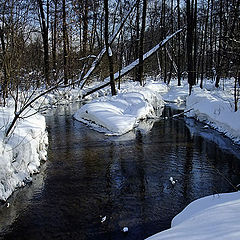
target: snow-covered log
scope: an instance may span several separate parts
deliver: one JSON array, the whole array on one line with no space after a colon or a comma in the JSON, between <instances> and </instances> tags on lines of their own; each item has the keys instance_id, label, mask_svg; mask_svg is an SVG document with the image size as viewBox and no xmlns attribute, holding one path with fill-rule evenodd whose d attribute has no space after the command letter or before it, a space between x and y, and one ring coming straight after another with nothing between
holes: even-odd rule
<instances>
[{"instance_id":1,"label":"snow-covered log","mask_svg":"<svg viewBox=\"0 0 240 240\"><path fill-rule=\"evenodd\" d=\"M144 61L154 54L156 52L161 48L171 39L178 34L184 30L184 28L182 29L180 29L174 33L168 36L162 41L146 53L144 54L143 59ZM115 80L120 78L121 77L122 77L128 73L136 67L139 63L139 59L137 59L125 67L120 71L118 71L114 74L114 78ZM105 84L102 85L90 90L85 94L84 93L83 98L93 93L94 92L99 90L109 85L110 83L110 77L108 77L104 79Z\"/></svg>"}]
</instances>

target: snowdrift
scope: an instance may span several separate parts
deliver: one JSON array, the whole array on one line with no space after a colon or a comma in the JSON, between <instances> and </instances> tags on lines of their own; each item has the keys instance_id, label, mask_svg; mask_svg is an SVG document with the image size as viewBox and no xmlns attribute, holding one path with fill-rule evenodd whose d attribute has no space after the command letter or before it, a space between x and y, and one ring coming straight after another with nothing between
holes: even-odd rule
<instances>
[{"instance_id":1,"label":"snowdrift","mask_svg":"<svg viewBox=\"0 0 240 240\"><path fill-rule=\"evenodd\" d=\"M41 115L37 113L33 110L27 110L29 111L25 114L31 117L27 117L29 118L19 120L19 121L14 131L8 138L4 137L4 133L6 128L10 122L13 118L13 113L14 109L10 107L1 109L0 120L1 125L0 136L0 200L6 201L7 199L12 193L16 188L23 186L28 182L31 181L31 175L39 171L40 163L41 160L45 161L47 157L47 153L48 135L47 137L45 118Z\"/></svg>"},{"instance_id":2,"label":"snowdrift","mask_svg":"<svg viewBox=\"0 0 240 240\"><path fill-rule=\"evenodd\" d=\"M240 224L239 222L240 214L239 210L240 206L240 192L236 192L234 193L226 193L217 195L213 195L202 198L195 201L191 203L179 214L172 220L172 227L169 229L159 233L147 238L147 240L204 240L208 239L215 240L222 240L227 239L236 240L240 239Z\"/></svg>"},{"instance_id":3,"label":"snowdrift","mask_svg":"<svg viewBox=\"0 0 240 240\"><path fill-rule=\"evenodd\" d=\"M194 92L187 98L186 105L186 110L193 109L186 114L187 117L192 117L196 119L209 125L230 138L236 143L240 143L240 111L234 112L233 104L233 100L229 98L225 99L217 92L208 92L210 91L194 88Z\"/></svg>"},{"instance_id":4,"label":"snowdrift","mask_svg":"<svg viewBox=\"0 0 240 240\"><path fill-rule=\"evenodd\" d=\"M144 88L140 87L135 87L125 92L120 93L116 96L112 97L101 97L100 99L96 100L84 105L75 113L73 117L77 120L85 123L89 125L96 130L104 132L107 134L122 135L130 131L138 125L140 120L150 118L156 118L155 109L164 107L164 102L160 94L155 90L161 88L156 84L150 84Z\"/></svg>"}]
</instances>

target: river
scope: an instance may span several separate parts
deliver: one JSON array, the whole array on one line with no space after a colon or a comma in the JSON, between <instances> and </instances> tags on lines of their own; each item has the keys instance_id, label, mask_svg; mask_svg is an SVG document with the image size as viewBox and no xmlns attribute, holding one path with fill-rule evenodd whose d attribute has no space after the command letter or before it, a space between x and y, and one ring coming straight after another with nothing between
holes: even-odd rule
<instances>
[{"instance_id":1,"label":"river","mask_svg":"<svg viewBox=\"0 0 240 240\"><path fill-rule=\"evenodd\" d=\"M234 191L234 187L240 182L240 152L239 147L235 145L227 138L215 131L191 119L185 119L181 117L173 119L172 115L179 111L166 106L160 119L153 124L148 122L149 126L153 125L151 130L144 133L140 129L121 137L108 136L90 129L83 124L72 119L72 115L79 106L75 103L68 106L61 106L49 112L46 116L49 134L49 140L48 161L42 165L40 174L34 175L32 183L14 193L9 200L10 207L0 206L0 239L24 240L47 239L95 239L99 240L104 239L142 239L170 227L171 219L193 200L208 195ZM123 234L122 227L128 227L128 232ZM169 180L170 176L177 182L173 185Z\"/></svg>"}]
</instances>

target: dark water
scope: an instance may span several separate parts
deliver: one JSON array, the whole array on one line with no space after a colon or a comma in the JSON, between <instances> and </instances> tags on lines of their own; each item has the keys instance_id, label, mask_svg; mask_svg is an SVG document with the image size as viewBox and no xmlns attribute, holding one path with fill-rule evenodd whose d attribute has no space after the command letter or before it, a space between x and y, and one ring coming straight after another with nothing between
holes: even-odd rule
<instances>
[{"instance_id":1,"label":"dark water","mask_svg":"<svg viewBox=\"0 0 240 240\"><path fill-rule=\"evenodd\" d=\"M174 113L169 107L165 109L161 120L155 123L151 131L145 134L136 131L120 138L106 136L90 129L81 123L73 120L71 116L74 110L70 107L61 107L52 111L47 118L50 144L48 161L42 167L41 173L34 177L33 183L18 191L9 199L10 207L0 206L0 239L24 239L28 240L45 239L142 239L170 227L171 219L193 200L211 194L234 191L233 185L240 183L240 151L231 141L210 129L204 129L204 125L191 120L163 118ZM173 187L169 180L170 176L178 180ZM126 226L130 229L126 234L120 230ZM101 224L101 219L106 215L106 220Z\"/></svg>"}]
</instances>

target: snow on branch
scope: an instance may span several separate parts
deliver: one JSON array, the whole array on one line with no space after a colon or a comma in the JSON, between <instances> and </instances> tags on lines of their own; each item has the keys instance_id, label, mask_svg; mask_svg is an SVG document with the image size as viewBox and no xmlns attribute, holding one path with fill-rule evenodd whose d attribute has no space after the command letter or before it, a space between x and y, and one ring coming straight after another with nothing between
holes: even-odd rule
<instances>
[{"instance_id":1,"label":"snow on branch","mask_svg":"<svg viewBox=\"0 0 240 240\"><path fill-rule=\"evenodd\" d=\"M99 64L106 51L106 47L104 47L98 55L92 64L90 68L87 72L82 79L77 80L75 83L78 83L79 81L83 81L82 86L81 84L81 89L83 88L86 83L86 82L90 76ZM115 32L109 40L109 45L111 45L115 39L116 38L123 27L127 19L135 7L136 6L136 2L128 12L124 19L122 21L117 27Z\"/></svg>"},{"instance_id":2,"label":"snow on branch","mask_svg":"<svg viewBox=\"0 0 240 240\"><path fill-rule=\"evenodd\" d=\"M146 53L144 54L143 59L144 61L154 54L155 52L161 48L171 39L178 34L184 30L184 28L182 28L172 34L168 36L162 41ZM125 75L135 68L139 63L139 59L137 59L134 61L133 62L114 74L114 78L115 80ZM106 83L96 88L92 89L85 94L84 93L83 98L90 94L107 86L110 84L110 76L104 79L104 81Z\"/></svg>"}]
</instances>

